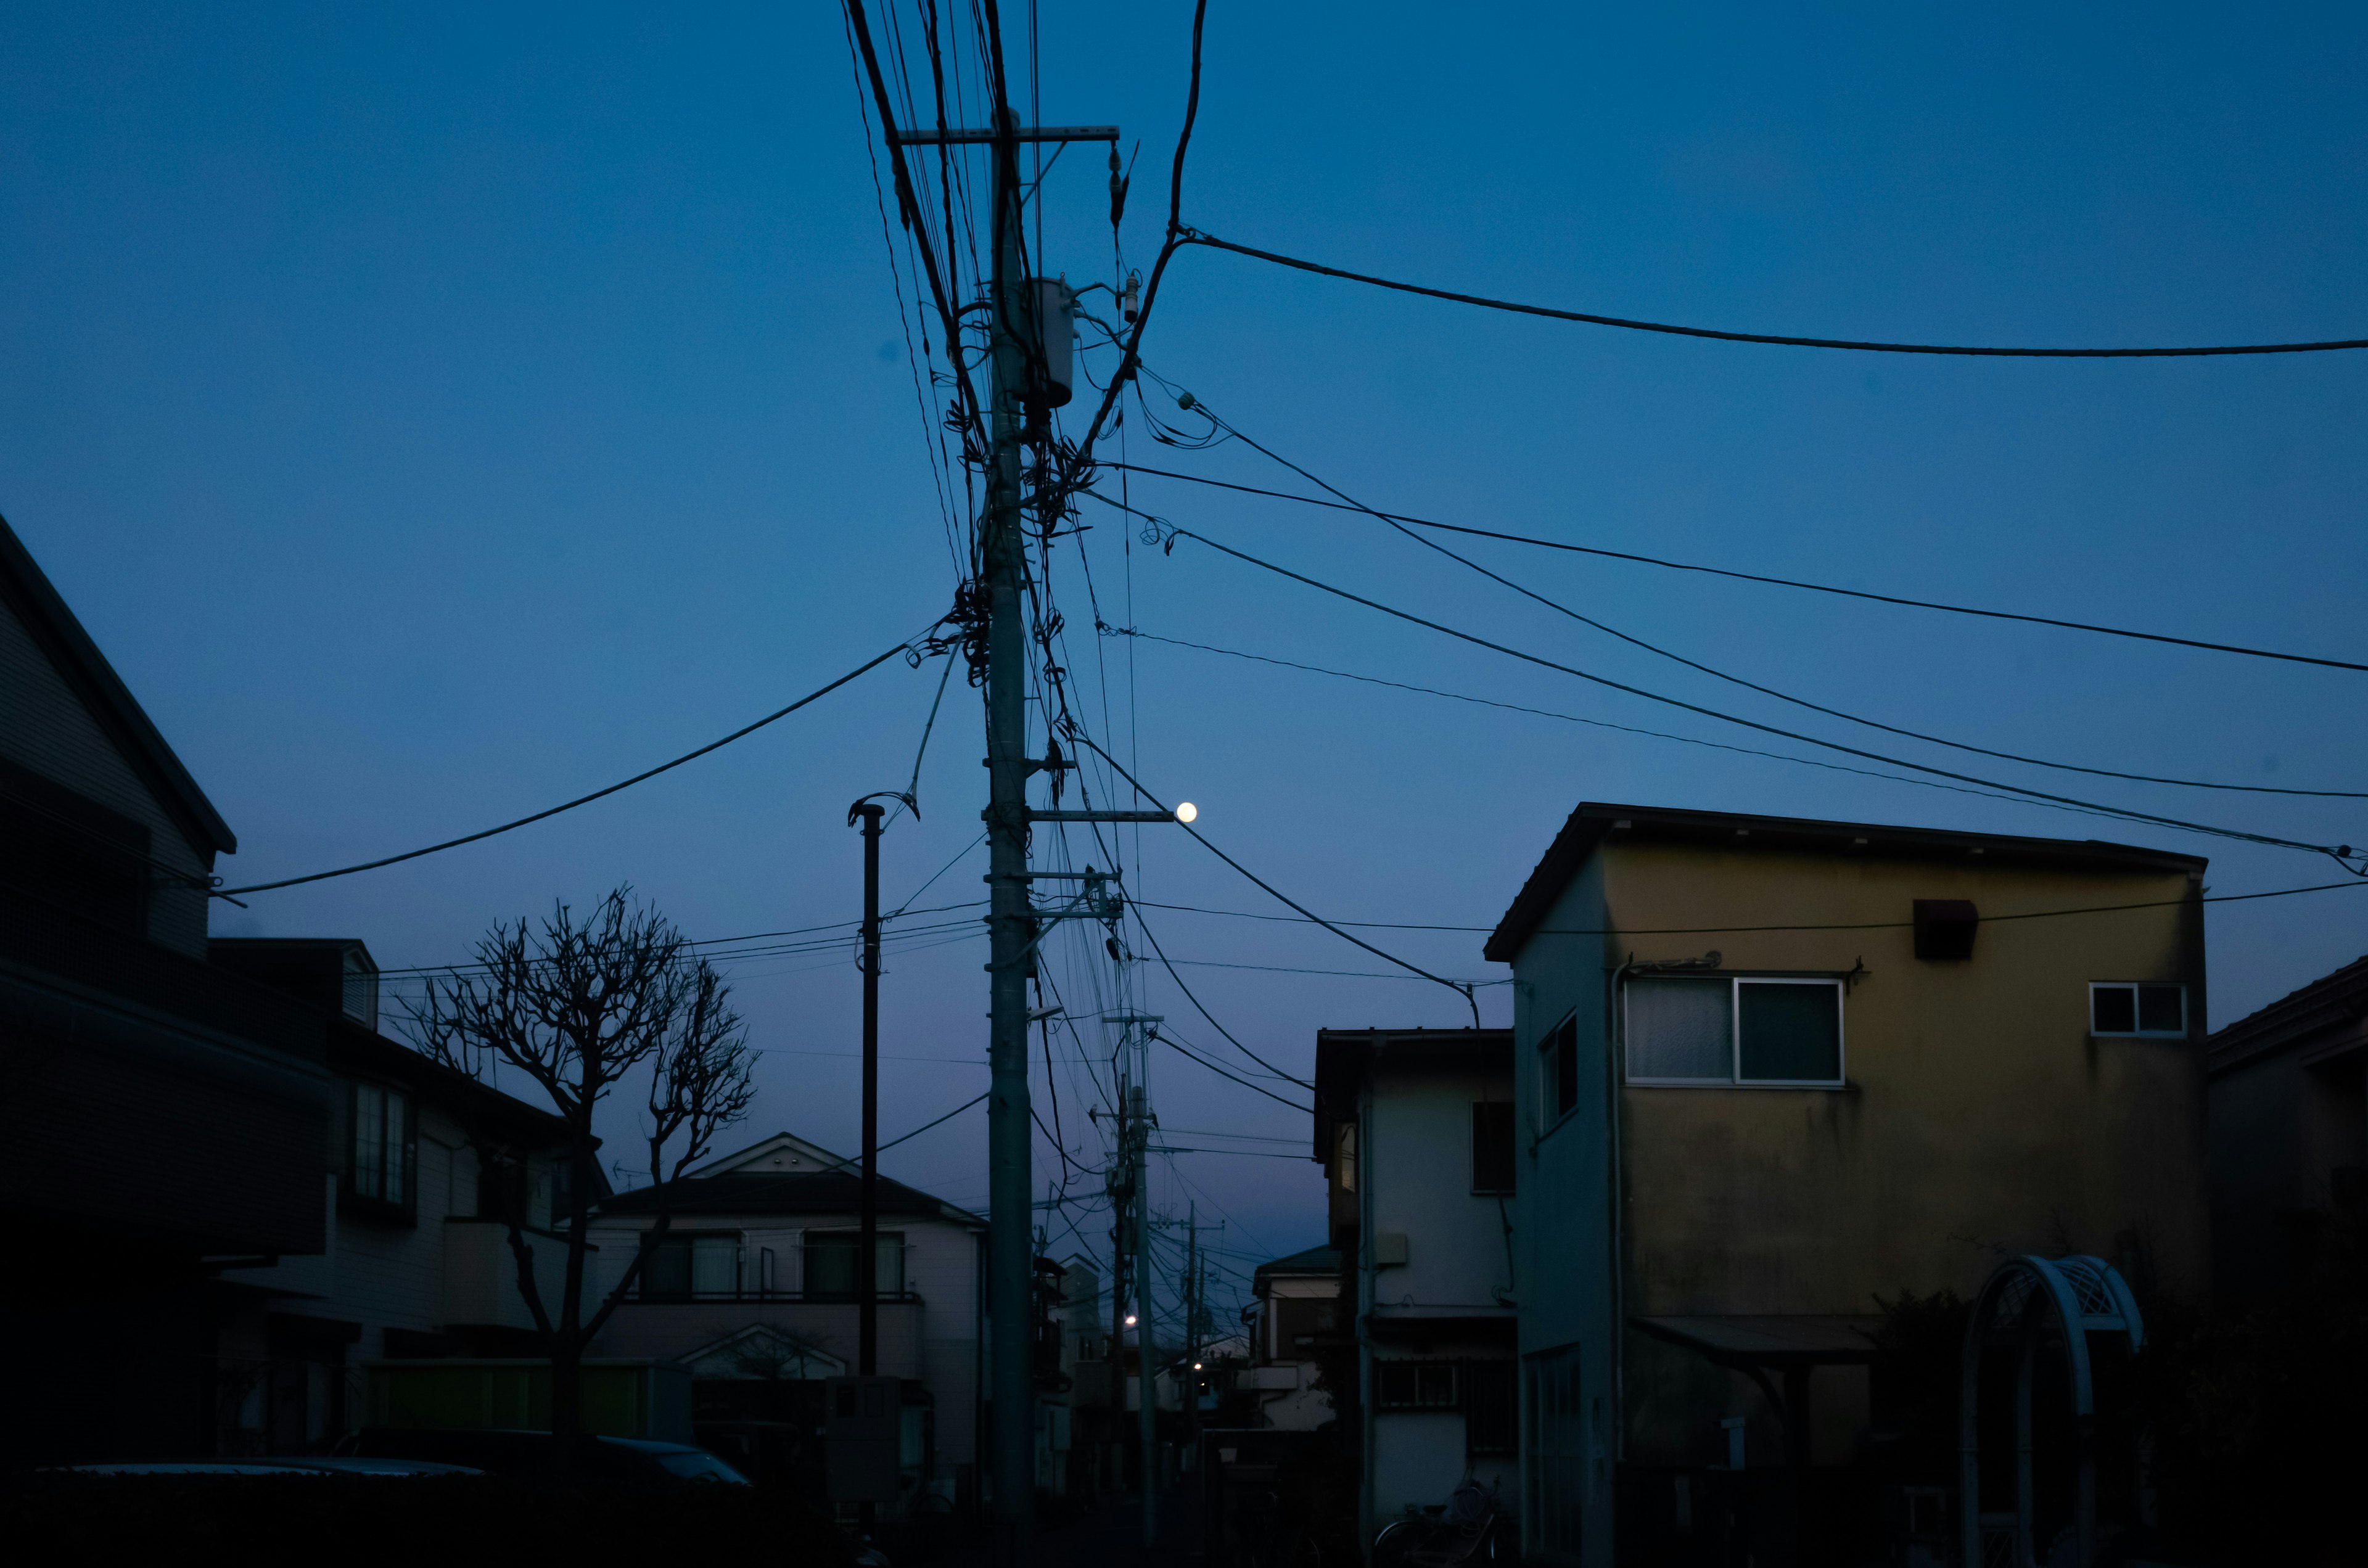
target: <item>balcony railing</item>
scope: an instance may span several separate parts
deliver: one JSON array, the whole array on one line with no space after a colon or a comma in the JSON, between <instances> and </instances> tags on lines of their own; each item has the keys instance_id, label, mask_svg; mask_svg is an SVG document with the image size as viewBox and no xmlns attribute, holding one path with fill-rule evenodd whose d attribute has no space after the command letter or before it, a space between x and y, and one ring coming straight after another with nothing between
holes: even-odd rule
<instances>
[{"instance_id":1,"label":"balcony railing","mask_svg":"<svg viewBox=\"0 0 2368 1568\"><path fill-rule=\"evenodd\" d=\"M646 1304L768 1303L856 1305L858 1300L852 1291L814 1291L756 1288L653 1293L638 1289L627 1298L629 1302ZM881 1290L875 1299L882 1305L919 1303L922 1299L916 1291Z\"/></svg>"}]
</instances>

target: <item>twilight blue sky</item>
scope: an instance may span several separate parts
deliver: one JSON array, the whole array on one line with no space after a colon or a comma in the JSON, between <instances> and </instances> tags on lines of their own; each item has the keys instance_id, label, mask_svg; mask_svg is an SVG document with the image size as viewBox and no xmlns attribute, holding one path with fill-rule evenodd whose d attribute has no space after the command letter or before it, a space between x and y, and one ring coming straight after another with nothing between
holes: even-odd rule
<instances>
[{"instance_id":1,"label":"twilight blue sky","mask_svg":"<svg viewBox=\"0 0 2368 1568\"><path fill-rule=\"evenodd\" d=\"M233 881L299 873L470 830L598 786L738 726L923 626L951 584L842 27L832 6L58 6L20 3L0 31L0 505L243 837ZM2368 25L2358 7L2024 6L1921 18L1896 8L1250 6L1214 3L1184 215L1207 232L1376 272L1609 313L1822 335L2049 344L2298 339L2368 334ZM2368 562L2368 356L2071 364L1870 357L1682 341L1474 312L1191 251L1175 263L1146 357L1244 430L1375 506L1787 575L2357 658ZM1111 718L1156 790L1199 801L1209 834L1297 897L1340 917L1486 926L1579 798L2127 839L2209 854L2227 892L2328 880L2311 858L1531 718L1140 643L1106 643ZM1493 546L1475 555L1625 630L1830 705L1993 746L2136 771L2338 790L2368 781L2358 676L1942 618ZM814 926L855 913L859 854L845 802L905 781L936 675L895 666L723 753L565 819L412 866L259 898L228 932L361 935L389 967L458 959L486 923L630 880L700 937ZM1321 599L1188 543L1164 558L1089 503L1085 539L1104 616L1154 632L1695 736L1746 739ZM1358 519L1135 478L1138 504L1315 574L1656 689L1789 725L1788 711L1558 619ZM1042 119L1118 122L1143 142L1126 245L1148 262L1181 103L1188 4L1042 7ZM855 974L843 950L741 962L738 995L768 1055L755 1123L853 1144ZM983 1089L983 941L898 957L886 982L891 1134ZM1304 1072L1318 1026L1455 1022L1460 1004L1421 982L1188 970L1211 1009L1260 1052ZM2340 892L2214 913L2212 1019L2225 1022L2368 949L2368 902ZM1316 1241L1318 1177L1305 1163L1184 1155L1156 1197L1224 1216L1235 1262ZM957 683L922 777L923 814L886 841L893 903L976 834L978 709ZM2015 782L2311 839L2368 840L2358 806L2087 781L1997 764ZM1357 971L1373 960L1313 930L1168 912L1155 927L1175 958ZM1045 181L1046 265L1082 283L1111 267L1098 153L1079 149ZM1305 1119L1168 1055L1153 1079L1168 1126L1301 1139ZM1273 906L1186 840L1152 832L1130 877L1143 897L1237 911ZM891 1153L890 1171L965 1202L985 1196L977 1114ZM1240 446L1172 452L1129 427L1133 460L1292 489L1292 477ZM1394 934L1409 957L1480 978L1477 936ZM1091 617L1071 552L1055 585L1091 705ZM1162 978L1140 1000L1224 1052ZM978 897L975 855L919 902ZM1076 1150L1082 1080L1062 1065L1064 1130ZM1091 989L1079 944L1058 971Z\"/></svg>"}]
</instances>

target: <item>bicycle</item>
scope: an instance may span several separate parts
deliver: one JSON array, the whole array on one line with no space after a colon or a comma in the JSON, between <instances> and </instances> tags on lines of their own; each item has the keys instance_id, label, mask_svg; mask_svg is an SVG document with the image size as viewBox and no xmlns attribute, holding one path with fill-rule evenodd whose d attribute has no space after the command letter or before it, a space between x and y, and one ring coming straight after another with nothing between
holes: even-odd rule
<instances>
[{"instance_id":1,"label":"bicycle","mask_svg":"<svg viewBox=\"0 0 2368 1568\"><path fill-rule=\"evenodd\" d=\"M1484 1487L1468 1479L1456 1487L1448 1504L1417 1509L1410 1506L1406 1516L1385 1527L1375 1538L1372 1555L1373 1568L1462 1568L1465 1564L1512 1563L1517 1552L1494 1486Z\"/></svg>"}]
</instances>

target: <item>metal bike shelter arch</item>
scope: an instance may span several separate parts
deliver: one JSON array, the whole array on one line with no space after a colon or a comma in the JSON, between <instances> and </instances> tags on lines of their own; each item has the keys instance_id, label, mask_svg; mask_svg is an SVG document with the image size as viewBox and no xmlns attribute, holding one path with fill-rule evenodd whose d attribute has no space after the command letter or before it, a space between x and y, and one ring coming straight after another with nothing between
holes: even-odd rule
<instances>
[{"instance_id":1,"label":"metal bike shelter arch","mask_svg":"<svg viewBox=\"0 0 2368 1568\"><path fill-rule=\"evenodd\" d=\"M2086 1568L2097 1548L2096 1417L2089 1335L2120 1334L2133 1354L2144 1346L2143 1319L2125 1281L2111 1264L2091 1255L2048 1258L2027 1255L2004 1261L1994 1270L1973 1302L1962 1352L1960 1401L1961 1474L1960 1535L1964 1568L1985 1566L1979 1483L1979 1377L1985 1350L2002 1349L2015 1353L2016 1504L2011 1564L2019 1568L2033 1562L2032 1390L2037 1352L2051 1340L2062 1343L2077 1438L2078 1468L2075 1510L2076 1562Z\"/></svg>"}]
</instances>

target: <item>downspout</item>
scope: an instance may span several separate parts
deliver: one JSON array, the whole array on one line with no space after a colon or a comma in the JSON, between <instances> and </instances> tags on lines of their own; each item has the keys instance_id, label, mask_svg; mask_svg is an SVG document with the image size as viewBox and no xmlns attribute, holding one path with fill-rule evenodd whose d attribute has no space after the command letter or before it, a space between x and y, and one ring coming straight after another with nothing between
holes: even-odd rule
<instances>
[{"instance_id":1,"label":"downspout","mask_svg":"<svg viewBox=\"0 0 2368 1568\"><path fill-rule=\"evenodd\" d=\"M1614 1464L1624 1459L1625 1426L1624 1145L1624 1101L1621 1063L1624 1050L1624 979L1636 967L1633 951L1611 972L1607 1006L1608 1019L1606 1065L1610 1214L1609 1234L1612 1291L1611 1332L1613 1414L1612 1457Z\"/></svg>"},{"instance_id":2,"label":"downspout","mask_svg":"<svg viewBox=\"0 0 2368 1568\"><path fill-rule=\"evenodd\" d=\"M1368 1060L1368 1071L1358 1093L1358 1293L1357 1333L1360 1424L1361 1427L1359 1538L1360 1552L1369 1550L1374 1525L1375 1430L1370 1325L1375 1300L1372 1256L1372 1212L1376 1164L1373 1157L1371 1064Z\"/></svg>"}]
</instances>

